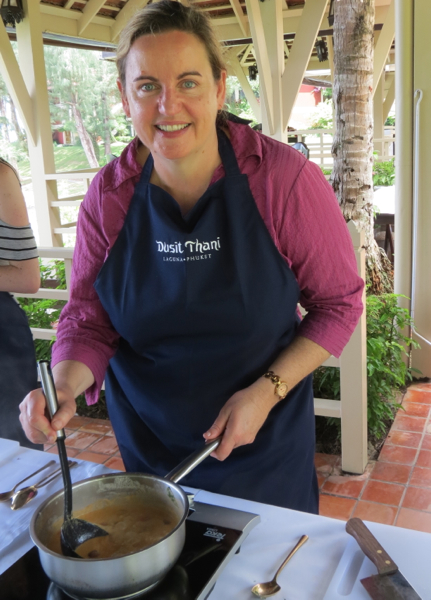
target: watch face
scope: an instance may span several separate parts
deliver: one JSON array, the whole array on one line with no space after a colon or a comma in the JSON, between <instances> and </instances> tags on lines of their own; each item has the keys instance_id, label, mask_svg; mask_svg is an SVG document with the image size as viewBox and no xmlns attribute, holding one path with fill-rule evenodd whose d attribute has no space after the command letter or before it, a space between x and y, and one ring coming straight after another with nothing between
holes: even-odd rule
<instances>
[{"instance_id":1,"label":"watch face","mask_svg":"<svg viewBox=\"0 0 431 600\"><path fill-rule=\"evenodd\" d=\"M282 398L283 398L287 395L288 389L288 388L287 384L283 383L280 383L277 388L277 394Z\"/></svg>"}]
</instances>

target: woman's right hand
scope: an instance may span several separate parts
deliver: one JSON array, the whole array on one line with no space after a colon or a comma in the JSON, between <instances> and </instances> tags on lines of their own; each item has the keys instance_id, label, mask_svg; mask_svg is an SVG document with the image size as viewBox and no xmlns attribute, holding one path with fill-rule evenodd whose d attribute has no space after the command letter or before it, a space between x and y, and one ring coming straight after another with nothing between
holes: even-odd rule
<instances>
[{"instance_id":1,"label":"woman's right hand","mask_svg":"<svg viewBox=\"0 0 431 600\"><path fill-rule=\"evenodd\" d=\"M63 429L75 414L76 410L76 403L72 391L63 391L57 387L57 394L59 409L55 415L51 424L47 410L45 396L42 389L36 389L29 393L20 404L20 422L28 439L34 443L54 443L57 438L56 431Z\"/></svg>"},{"instance_id":2,"label":"woman's right hand","mask_svg":"<svg viewBox=\"0 0 431 600\"><path fill-rule=\"evenodd\" d=\"M75 398L94 383L94 378L90 369L84 364L79 361L71 360L67 360L57 363L53 368L53 373L59 407L59 409L54 416L51 425L44 395L42 389L33 390L24 399L20 405L20 422L28 439L34 443L54 443L57 438L56 432L64 428L76 412L76 405Z\"/></svg>"}]
</instances>

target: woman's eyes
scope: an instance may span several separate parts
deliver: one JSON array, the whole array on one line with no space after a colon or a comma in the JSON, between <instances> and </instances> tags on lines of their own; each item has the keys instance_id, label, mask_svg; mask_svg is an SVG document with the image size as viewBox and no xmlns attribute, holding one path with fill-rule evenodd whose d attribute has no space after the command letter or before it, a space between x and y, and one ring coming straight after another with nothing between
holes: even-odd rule
<instances>
[{"instance_id":1,"label":"woman's eyes","mask_svg":"<svg viewBox=\"0 0 431 600\"><path fill-rule=\"evenodd\" d=\"M140 89L144 92L151 92L156 90L157 88L156 84L154 83L148 82L150 83L145 83L141 85ZM186 80L182 82L181 83L181 87L188 90L190 89L194 89L197 85L198 84L194 81L190 80Z\"/></svg>"},{"instance_id":2,"label":"woman's eyes","mask_svg":"<svg viewBox=\"0 0 431 600\"><path fill-rule=\"evenodd\" d=\"M195 88L197 84L193 81L189 80L187 80L183 82L183 87L185 87L187 89L191 89Z\"/></svg>"},{"instance_id":3,"label":"woman's eyes","mask_svg":"<svg viewBox=\"0 0 431 600\"><path fill-rule=\"evenodd\" d=\"M141 86L141 90L145 92L149 91L153 91L155 88L156 87L154 83L146 83Z\"/></svg>"}]
</instances>

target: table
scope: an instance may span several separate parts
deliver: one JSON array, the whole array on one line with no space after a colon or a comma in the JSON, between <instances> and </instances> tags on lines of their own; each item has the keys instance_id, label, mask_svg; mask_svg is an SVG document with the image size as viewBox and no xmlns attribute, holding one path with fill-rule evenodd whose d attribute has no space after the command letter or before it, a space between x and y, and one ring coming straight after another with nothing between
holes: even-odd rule
<instances>
[{"instance_id":1,"label":"table","mask_svg":"<svg viewBox=\"0 0 431 600\"><path fill-rule=\"evenodd\" d=\"M276 600L370 600L359 581L351 557L360 553L355 541L345 531L345 522L216 494L195 489L195 499L201 502L222 506L259 514L262 522L254 528L244 542L239 553L234 556L223 572L208 600L252 600L250 589L255 582L271 580L277 567L302 534L306 533L310 539L296 555L280 576L279 580L282 590ZM424 600L431 600L431 534L374 523L366 523ZM46 463L52 455L19 447L18 443L0 439L0 472L1 492L10 489L19 479L21 473L29 473ZM30 504L15 513L22 515L21 531L16 539L0 549L0 574L33 546L26 528L34 511L45 499L61 487L61 480L45 488ZM101 465L80 461L72 477L73 481L112 471ZM0 504L0 528L4 539L11 511L7 503ZM367 574L376 571L367 558L363 559L360 573ZM346 568L342 565L348 558L352 564Z\"/></svg>"}]
</instances>

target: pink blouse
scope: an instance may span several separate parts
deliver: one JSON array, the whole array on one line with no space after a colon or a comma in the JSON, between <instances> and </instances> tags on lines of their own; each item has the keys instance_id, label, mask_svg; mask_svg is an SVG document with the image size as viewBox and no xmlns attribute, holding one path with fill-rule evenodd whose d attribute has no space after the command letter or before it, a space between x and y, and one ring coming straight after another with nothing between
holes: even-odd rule
<instances>
[{"instance_id":1,"label":"pink blouse","mask_svg":"<svg viewBox=\"0 0 431 600\"><path fill-rule=\"evenodd\" d=\"M355 328L363 309L361 298L364 282L358 275L355 257L350 235L333 191L318 166L308 160L297 150L254 131L248 126L228 122L230 138L242 173L248 175L249 185L262 218L277 248L295 275L300 289L300 303L307 312L296 333L317 343L336 357L340 355ZM125 149L120 157L103 168L94 179L80 208L70 290L70 300L61 313L53 352L52 365L64 360L77 360L87 365L95 377L95 383L87 392L87 402L93 405L97 400L109 361L115 353L119 338L99 300L93 285L100 270L114 244L123 225L142 168L137 161L138 140L134 139ZM224 176L224 170L221 164L213 174L212 183Z\"/></svg>"}]
</instances>

